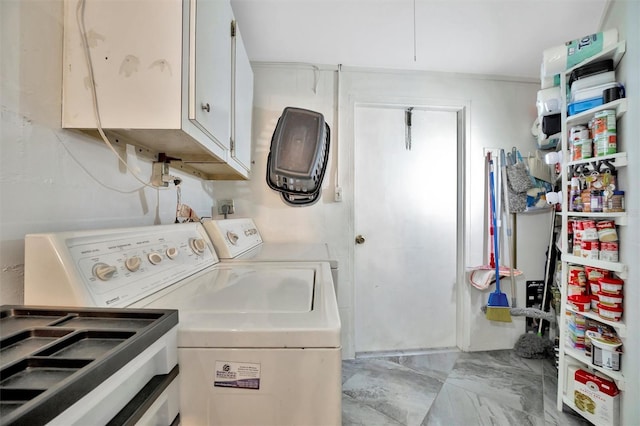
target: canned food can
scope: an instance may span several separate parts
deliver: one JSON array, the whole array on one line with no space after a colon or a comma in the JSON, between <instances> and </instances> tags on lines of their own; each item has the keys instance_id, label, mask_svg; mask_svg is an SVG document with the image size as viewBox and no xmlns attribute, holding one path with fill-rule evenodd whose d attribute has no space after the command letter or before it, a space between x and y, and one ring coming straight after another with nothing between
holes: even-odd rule
<instances>
[{"instance_id":1,"label":"canned food can","mask_svg":"<svg viewBox=\"0 0 640 426\"><path fill-rule=\"evenodd\" d=\"M598 235L596 226L596 222L593 220L582 220L582 227L583 228L582 235L582 241L598 241ZM593 209L590 210L593 211Z\"/></svg>"},{"instance_id":2,"label":"canned food can","mask_svg":"<svg viewBox=\"0 0 640 426\"><path fill-rule=\"evenodd\" d=\"M581 146L581 158L579 159L585 159L592 158L593 154L592 139L582 139L580 140Z\"/></svg>"},{"instance_id":3,"label":"canned food can","mask_svg":"<svg viewBox=\"0 0 640 426\"><path fill-rule=\"evenodd\" d=\"M582 125L577 125L579 126L575 126L571 127L570 132L570 141L578 140L583 139L588 139L589 137L589 130L587 127Z\"/></svg>"},{"instance_id":4,"label":"canned food can","mask_svg":"<svg viewBox=\"0 0 640 426\"><path fill-rule=\"evenodd\" d=\"M600 242L613 242L618 240L618 237L616 229L615 222L610 220L606 220L604 221L600 221L597 223L598 235Z\"/></svg>"},{"instance_id":5,"label":"canned food can","mask_svg":"<svg viewBox=\"0 0 640 426\"><path fill-rule=\"evenodd\" d=\"M618 191L613 191L612 195L608 198L607 207L605 211L610 212L624 212L625 210L624 191Z\"/></svg>"},{"instance_id":6,"label":"canned food can","mask_svg":"<svg viewBox=\"0 0 640 426\"><path fill-rule=\"evenodd\" d=\"M595 122L595 129L594 133L599 134L607 132L614 134L616 133L616 114L615 110L603 110L598 112L594 114Z\"/></svg>"},{"instance_id":7,"label":"canned food can","mask_svg":"<svg viewBox=\"0 0 640 426\"><path fill-rule=\"evenodd\" d=\"M569 274L568 278L568 282L570 285L586 287L587 282L584 267L575 265L571 265L568 272Z\"/></svg>"},{"instance_id":8,"label":"canned food can","mask_svg":"<svg viewBox=\"0 0 640 426\"><path fill-rule=\"evenodd\" d=\"M615 110L605 110L597 112L594 116L593 125L593 140L595 147L595 156L601 156L613 154L617 153L617 133L616 114Z\"/></svg>"},{"instance_id":9,"label":"canned food can","mask_svg":"<svg viewBox=\"0 0 640 426\"><path fill-rule=\"evenodd\" d=\"M617 153L617 137L615 133L603 133L595 136L593 143L595 147L595 157L613 154Z\"/></svg>"},{"instance_id":10,"label":"canned food can","mask_svg":"<svg viewBox=\"0 0 640 426\"><path fill-rule=\"evenodd\" d=\"M582 258L591 259L595 259L595 260L599 259L600 243L597 241L582 241L581 246L581 254Z\"/></svg>"},{"instance_id":11,"label":"canned food can","mask_svg":"<svg viewBox=\"0 0 640 426\"><path fill-rule=\"evenodd\" d=\"M619 258L619 246L617 242L605 242L601 244L601 248L599 256L599 260L607 261L612 262L618 262Z\"/></svg>"}]
</instances>

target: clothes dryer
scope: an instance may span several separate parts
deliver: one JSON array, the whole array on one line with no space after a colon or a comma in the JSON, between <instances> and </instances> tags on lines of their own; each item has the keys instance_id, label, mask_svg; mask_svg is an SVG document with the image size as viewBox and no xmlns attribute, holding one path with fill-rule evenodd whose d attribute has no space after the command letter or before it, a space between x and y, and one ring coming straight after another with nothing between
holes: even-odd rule
<instances>
[{"instance_id":1,"label":"clothes dryer","mask_svg":"<svg viewBox=\"0 0 640 426\"><path fill-rule=\"evenodd\" d=\"M202 223L210 238L217 254L222 262L233 261L276 262L284 261L297 262L305 262L312 261L329 263L334 283L334 287L337 295L338 283L338 261L326 243L272 242L264 242L255 222L250 218L235 218L233 219L204 219Z\"/></svg>"}]
</instances>

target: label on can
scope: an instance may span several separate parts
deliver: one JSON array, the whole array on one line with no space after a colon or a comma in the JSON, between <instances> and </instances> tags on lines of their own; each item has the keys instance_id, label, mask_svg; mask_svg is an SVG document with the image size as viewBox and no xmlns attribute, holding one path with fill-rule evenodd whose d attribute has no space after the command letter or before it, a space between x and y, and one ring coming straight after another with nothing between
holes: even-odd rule
<instances>
[{"instance_id":1,"label":"label on can","mask_svg":"<svg viewBox=\"0 0 640 426\"><path fill-rule=\"evenodd\" d=\"M592 139L582 139L580 140L581 144L581 158L579 159L585 159L592 158L593 154L592 143Z\"/></svg>"},{"instance_id":2,"label":"label on can","mask_svg":"<svg viewBox=\"0 0 640 426\"><path fill-rule=\"evenodd\" d=\"M599 241L603 242L613 242L618 240L617 231L616 232L615 222L610 220L600 221L597 224Z\"/></svg>"},{"instance_id":3,"label":"label on can","mask_svg":"<svg viewBox=\"0 0 640 426\"><path fill-rule=\"evenodd\" d=\"M600 134L596 135L594 139L595 152L595 156L603 156L617 153L617 137L615 133L612 134L607 132Z\"/></svg>"},{"instance_id":4,"label":"label on can","mask_svg":"<svg viewBox=\"0 0 640 426\"><path fill-rule=\"evenodd\" d=\"M616 114L615 110L604 110L598 112L594 115L596 123L598 123L596 129L596 133L604 133L605 131L610 132L616 134Z\"/></svg>"},{"instance_id":5,"label":"label on can","mask_svg":"<svg viewBox=\"0 0 640 426\"><path fill-rule=\"evenodd\" d=\"M612 262L618 262L619 257L618 254L619 247L617 242L601 242L601 248L599 258L600 260Z\"/></svg>"},{"instance_id":6,"label":"label on can","mask_svg":"<svg viewBox=\"0 0 640 426\"><path fill-rule=\"evenodd\" d=\"M581 257L588 259L595 259L595 260L599 259L599 253L600 243L597 241L582 241L581 246Z\"/></svg>"}]
</instances>

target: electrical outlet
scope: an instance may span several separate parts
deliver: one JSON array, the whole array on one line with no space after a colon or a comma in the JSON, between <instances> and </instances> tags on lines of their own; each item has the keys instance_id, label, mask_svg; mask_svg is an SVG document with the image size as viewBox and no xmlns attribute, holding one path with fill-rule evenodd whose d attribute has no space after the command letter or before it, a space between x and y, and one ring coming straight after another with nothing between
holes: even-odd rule
<instances>
[{"instance_id":1,"label":"electrical outlet","mask_svg":"<svg viewBox=\"0 0 640 426\"><path fill-rule=\"evenodd\" d=\"M217 200L218 212L218 214L224 215L225 214L233 214L235 213L234 204L234 200Z\"/></svg>"},{"instance_id":2,"label":"electrical outlet","mask_svg":"<svg viewBox=\"0 0 640 426\"><path fill-rule=\"evenodd\" d=\"M334 201L337 202L341 202L342 200L342 188L340 187L335 187L334 197Z\"/></svg>"}]
</instances>

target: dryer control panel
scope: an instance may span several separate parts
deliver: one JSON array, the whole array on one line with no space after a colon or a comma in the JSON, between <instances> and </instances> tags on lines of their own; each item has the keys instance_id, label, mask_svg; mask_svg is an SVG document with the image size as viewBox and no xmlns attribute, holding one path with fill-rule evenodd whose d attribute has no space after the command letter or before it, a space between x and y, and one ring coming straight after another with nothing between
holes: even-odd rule
<instances>
[{"instance_id":1,"label":"dryer control panel","mask_svg":"<svg viewBox=\"0 0 640 426\"><path fill-rule=\"evenodd\" d=\"M25 302L31 304L50 304L54 301L69 305L85 305L105 307L124 307L217 263L218 259L212 245L201 224L197 223L182 224L50 234L32 234L25 237Z\"/></svg>"},{"instance_id":2,"label":"dryer control panel","mask_svg":"<svg viewBox=\"0 0 640 426\"><path fill-rule=\"evenodd\" d=\"M220 259L232 259L262 244L263 241L253 220L249 218L239 218L237 219L211 220L203 220L203 225L211 240Z\"/></svg>"}]
</instances>

